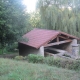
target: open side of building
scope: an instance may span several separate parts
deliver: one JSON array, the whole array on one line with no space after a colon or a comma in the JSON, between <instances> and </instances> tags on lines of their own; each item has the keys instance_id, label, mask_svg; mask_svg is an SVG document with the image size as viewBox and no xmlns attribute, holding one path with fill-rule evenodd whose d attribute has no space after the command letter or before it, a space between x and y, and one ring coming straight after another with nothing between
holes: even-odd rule
<instances>
[{"instance_id":1,"label":"open side of building","mask_svg":"<svg viewBox=\"0 0 80 80\"><path fill-rule=\"evenodd\" d=\"M78 57L79 47L77 41L80 40L79 38L63 32L59 31L52 30L40 29L35 29L27 33L23 36L23 38L27 38L29 39L28 42L21 42L23 41L19 42L18 46L19 44L18 48L19 46L19 55L26 56L29 54L38 54L42 56L48 56L46 55L50 56L54 56L56 54L59 56L61 56L65 54L67 54L71 56L76 57L74 56Z\"/></svg>"}]
</instances>

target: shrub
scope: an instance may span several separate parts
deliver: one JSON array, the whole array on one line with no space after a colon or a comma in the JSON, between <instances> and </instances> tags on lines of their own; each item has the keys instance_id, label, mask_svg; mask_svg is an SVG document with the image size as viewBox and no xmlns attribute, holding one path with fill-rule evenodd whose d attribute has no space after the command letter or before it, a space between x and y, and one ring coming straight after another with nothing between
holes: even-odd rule
<instances>
[{"instance_id":1,"label":"shrub","mask_svg":"<svg viewBox=\"0 0 80 80\"><path fill-rule=\"evenodd\" d=\"M44 63L50 65L51 66L55 66L69 69L78 70L80 69L80 61L78 60L74 60L68 59L70 60L66 59L63 59L51 57L47 57L44 59Z\"/></svg>"},{"instance_id":2,"label":"shrub","mask_svg":"<svg viewBox=\"0 0 80 80\"><path fill-rule=\"evenodd\" d=\"M62 59L64 60L59 60L61 61L60 65L63 69L64 68L75 70L79 70L80 68L80 61L74 60L69 60L71 59L68 60L64 59L66 60Z\"/></svg>"},{"instance_id":3,"label":"shrub","mask_svg":"<svg viewBox=\"0 0 80 80\"><path fill-rule=\"evenodd\" d=\"M60 67L60 59L59 58L55 59L54 57L46 57L44 61L44 63L48 64L49 65L54 65L58 67Z\"/></svg>"},{"instance_id":4,"label":"shrub","mask_svg":"<svg viewBox=\"0 0 80 80\"><path fill-rule=\"evenodd\" d=\"M16 42L9 44L6 45L6 50L9 52L16 52L15 48L16 50L18 46L18 43Z\"/></svg>"},{"instance_id":5,"label":"shrub","mask_svg":"<svg viewBox=\"0 0 80 80\"><path fill-rule=\"evenodd\" d=\"M69 64L68 69L80 70L80 61L75 60L74 62L73 60L71 64Z\"/></svg>"},{"instance_id":6,"label":"shrub","mask_svg":"<svg viewBox=\"0 0 80 80\"><path fill-rule=\"evenodd\" d=\"M45 57L34 54L29 54L27 58L29 62L36 63L44 63L49 65L52 66L60 67L74 70L80 70L80 60L74 60L68 59L56 58L52 57L54 56Z\"/></svg>"},{"instance_id":7,"label":"shrub","mask_svg":"<svg viewBox=\"0 0 80 80\"><path fill-rule=\"evenodd\" d=\"M53 63L54 57L45 57L44 62L45 63L49 65L53 65Z\"/></svg>"},{"instance_id":8,"label":"shrub","mask_svg":"<svg viewBox=\"0 0 80 80\"><path fill-rule=\"evenodd\" d=\"M29 54L28 57L27 57L29 62L36 63L43 63L44 58L45 57L34 54Z\"/></svg>"},{"instance_id":9,"label":"shrub","mask_svg":"<svg viewBox=\"0 0 80 80\"><path fill-rule=\"evenodd\" d=\"M20 60L24 60L26 58L22 56L17 56L13 59Z\"/></svg>"}]
</instances>

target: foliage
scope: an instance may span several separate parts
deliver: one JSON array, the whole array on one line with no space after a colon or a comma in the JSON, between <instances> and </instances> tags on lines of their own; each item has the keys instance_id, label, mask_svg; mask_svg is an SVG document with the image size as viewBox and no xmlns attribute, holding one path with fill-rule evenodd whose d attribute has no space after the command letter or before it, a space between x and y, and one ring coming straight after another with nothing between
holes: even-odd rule
<instances>
[{"instance_id":1,"label":"foliage","mask_svg":"<svg viewBox=\"0 0 80 80\"><path fill-rule=\"evenodd\" d=\"M80 7L80 1L78 0L38 0L37 4L37 8L40 10L41 20L44 25L43 24L43 28L49 29L60 30L66 32L70 34L75 35L79 37L80 37L80 28L79 30L80 26L80 9L79 11Z\"/></svg>"},{"instance_id":2,"label":"foliage","mask_svg":"<svg viewBox=\"0 0 80 80\"><path fill-rule=\"evenodd\" d=\"M2 49L0 49L0 56L2 54L6 54L7 52L6 48Z\"/></svg>"},{"instance_id":3,"label":"foliage","mask_svg":"<svg viewBox=\"0 0 80 80\"><path fill-rule=\"evenodd\" d=\"M70 60L66 59L63 59L51 57L46 57L44 63L48 64L48 65L60 67L70 69L76 70L80 70L80 60L74 60L68 59Z\"/></svg>"},{"instance_id":4,"label":"foliage","mask_svg":"<svg viewBox=\"0 0 80 80\"><path fill-rule=\"evenodd\" d=\"M12 51L13 52L17 51L14 49L17 49L18 42L15 42L13 43L5 45L7 46L5 47L8 52Z\"/></svg>"},{"instance_id":5,"label":"foliage","mask_svg":"<svg viewBox=\"0 0 80 80\"><path fill-rule=\"evenodd\" d=\"M41 16L38 9L37 11L36 11L31 13L30 12L30 17L29 21L33 29L34 28L42 28L43 26L42 22L41 21Z\"/></svg>"},{"instance_id":6,"label":"foliage","mask_svg":"<svg viewBox=\"0 0 80 80\"><path fill-rule=\"evenodd\" d=\"M29 17L27 13L25 13L25 7L22 3L22 0L0 0L0 41L2 49L7 46L6 45L6 44L9 45L10 45L16 41L19 39L17 38L20 38L28 29L27 28L29 25L29 20L28 22Z\"/></svg>"},{"instance_id":7,"label":"foliage","mask_svg":"<svg viewBox=\"0 0 80 80\"><path fill-rule=\"evenodd\" d=\"M55 60L54 57L46 57L44 63L49 64L47 65L54 66L52 65L59 67L60 67L60 59L56 58Z\"/></svg>"},{"instance_id":8,"label":"foliage","mask_svg":"<svg viewBox=\"0 0 80 80\"><path fill-rule=\"evenodd\" d=\"M37 64L29 63L25 61L19 61L7 59L0 58L0 79L3 80L80 80L80 73L75 71L63 69L61 68L52 67L44 64Z\"/></svg>"},{"instance_id":9,"label":"foliage","mask_svg":"<svg viewBox=\"0 0 80 80\"><path fill-rule=\"evenodd\" d=\"M28 42L28 38L21 37L19 40L19 42L23 42L21 41L25 42Z\"/></svg>"},{"instance_id":10,"label":"foliage","mask_svg":"<svg viewBox=\"0 0 80 80\"><path fill-rule=\"evenodd\" d=\"M44 57L39 55L33 54L29 54L28 57L28 61L34 63L43 63Z\"/></svg>"},{"instance_id":11,"label":"foliage","mask_svg":"<svg viewBox=\"0 0 80 80\"><path fill-rule=\"evenodd\" d=\"M80 70L80 60L73 60L69 59L68 61L68 59L64 59L51 57L45 57L33 54L29 54L28 57L27 57L29 62L36 63L44 63L49 65L52 66L60 67L70 69L76 70Z\"/></svg>"},{"instance_id":12,"label":"foliage","mask_svg":"<svg viewBox=\"0 0 80 80\"><path fill-rule=\"evenodd\" d=\"M24 56L26 57L21 56L17 56L13 59L18 60L24 60L28 57Z\"/></svg>"}]
</instances>

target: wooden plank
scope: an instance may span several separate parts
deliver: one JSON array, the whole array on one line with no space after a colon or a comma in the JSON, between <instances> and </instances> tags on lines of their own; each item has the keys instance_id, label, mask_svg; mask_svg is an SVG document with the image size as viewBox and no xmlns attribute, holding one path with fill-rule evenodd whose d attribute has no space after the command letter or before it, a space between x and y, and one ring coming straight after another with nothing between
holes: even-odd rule
<instances>
[{"instance_id":1,"label":"wooden plank","mask_svg":"<svg viewBox=\"0 0 80 80\"><path fill-rule=\"evenodd\" d=\"M48 44L43 47L47 47L57 45L70 42L73 40L65 40L63 41L57 42Z\"/></svg>"},{"instance_id":2,"label":"wooden plank","mask_svg":"<svg viewBox=\"0 0 80 80\"><path fill-rule=\"evenodd\" d=\"M44 53L50 56L54 56L54 54L47 52Z\"/></svg>"},{"instance_id":3,"label":"wooden plank","mask_svg":"<svg viewBox=\"0 0 80 80\"><path fill-rule=\"evenodd\" d=\"M64 39L68 39L70 37L66 37L60 36L59 37Z\"/></svg>"},{"instance_id":4,"label":"wooden plank","mask_svg":"<svg viewBox=\"0 0 80 80\"><path fill-rule=\"evenodd\" d=\"M48 48L44 48L46 49L58 52L58 53L62 53L67 52L65 50L57 49L49 47Z\"/></svg>"}]
</instances>

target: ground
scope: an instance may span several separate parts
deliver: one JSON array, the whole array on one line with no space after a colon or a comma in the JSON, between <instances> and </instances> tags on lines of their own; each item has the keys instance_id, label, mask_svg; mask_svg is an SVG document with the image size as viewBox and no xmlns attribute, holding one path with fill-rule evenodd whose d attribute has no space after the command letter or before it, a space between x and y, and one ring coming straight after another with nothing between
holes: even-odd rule
<instances>
[{"instance_id":1,"label":"ground","mask_svg":"<svg viewBox=\"0 0 80 80\"><path fill-rule=\"evenodd\" d=\"M14 57L19 55L19 53L17 52L13 52L15 53L10 53L4 54L0 54L0 58L14 58Z\"/></svg>"},{"instance_id":2,"label":"ground","mask_svg":"<svg viewBox=\"0 0 80 80\"><path fill-rule=\"evenodd\" d=\"M60 68L54 67L49 66L45 64L37 64L29 63L26 61L15 61L17 60L6 59L0 58L0 80L80 80L80 73L79 75L80 72L78 71L74 71Z\"/></svg>"}]
</instances>

